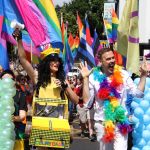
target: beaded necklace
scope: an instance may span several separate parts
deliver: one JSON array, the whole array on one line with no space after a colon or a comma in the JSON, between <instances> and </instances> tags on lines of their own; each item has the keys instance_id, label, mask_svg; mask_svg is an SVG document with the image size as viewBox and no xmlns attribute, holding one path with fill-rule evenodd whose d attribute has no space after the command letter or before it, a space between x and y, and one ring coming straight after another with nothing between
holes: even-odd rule
<instances>
[{"instance_id":1,"label":"beaded necklace","mask_svg":"<svg viewBox=\"0 0 150 150\"><path fill-rule=\"evenodd\" d=\"M109 81L105 74L102 74L101 69L101 67L98 67L94 68L93 74L94 76L94 80L96 80L100 82L100 87L98 91L97 96L99 99L99 100L103 101L104 111L105 118L104 125L104 130L105 132L103 137L103 141L107 143L107 142L111 142L114 139L115 135L115 128L116 124L122 134L125 135L132 130L131 129L131 128L128 121L127 117L126 117L124 108L119 104L120 95L117 91L121 90L123 83L123 78L121 74L121 67L117 66L115 66L113 76L112 74L109 78Z\"/></svg>"}]
</instances>

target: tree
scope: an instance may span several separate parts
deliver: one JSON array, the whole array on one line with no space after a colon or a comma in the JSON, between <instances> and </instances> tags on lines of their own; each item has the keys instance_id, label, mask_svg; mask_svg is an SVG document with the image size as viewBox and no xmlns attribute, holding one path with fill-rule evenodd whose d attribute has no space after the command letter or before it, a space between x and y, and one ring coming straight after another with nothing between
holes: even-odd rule
<instances>
[{"instance_id":1,"label":"tree","mask_svg":"<svg viewBox=\"0 0 150 150\"><path fill-rule=\"evenodd\" d=\"M63 13L63 18L64 22L68 21L68 33L70 32L75 36L77 32L78 28L76 21L77 12L78 10L79 15L84 23L85 12L88 16L88 19L91 31L91 35L93 35L94 30L96 27L99 37L102 34L103 30L103 20L102 16L104 3L104 0L72 0L69 4L66 3L61 7L57 5L56 7L56 11L58 15L58 16L60 20L61 13Z\"/></svg>"}]
</instances>

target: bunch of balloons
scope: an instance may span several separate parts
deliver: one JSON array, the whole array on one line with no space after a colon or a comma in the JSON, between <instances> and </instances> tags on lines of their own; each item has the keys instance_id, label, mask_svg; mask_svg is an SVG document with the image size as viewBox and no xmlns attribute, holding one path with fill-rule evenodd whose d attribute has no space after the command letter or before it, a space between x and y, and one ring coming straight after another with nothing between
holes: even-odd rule
<instances>
[{"instance_id":1,"label":"bunch of balloons","mask_svg":"<svg viewBox=\"0 0 150 150\"><path fill-rule=\"evenodd\" d=\"M134 129L132 134L133 140L133 145L132 150L150 150L150 78L147 78L146 81L146 85L144 93L144 98L133 98L133 100L131 104L132 109L133 107L134 113L132 119L134 123ZM138 84L140 79L138 78L133 81L137 84Z\"/></svg>"},{"instance_id":2,"label":"bunch of balloons","mask_svg":"<svg viewBox=\"0 0 150 150\"><path fill-rule=\"evenodd\" d=\"M14 123L12 121L12 114L13 114L15 110L14 106L14 102L13 98L16 93L16 89L14 85L16 83L10 78L9 78L0 79L0 150L13 150L15 140Z\"/></svg>"}]
</instances>

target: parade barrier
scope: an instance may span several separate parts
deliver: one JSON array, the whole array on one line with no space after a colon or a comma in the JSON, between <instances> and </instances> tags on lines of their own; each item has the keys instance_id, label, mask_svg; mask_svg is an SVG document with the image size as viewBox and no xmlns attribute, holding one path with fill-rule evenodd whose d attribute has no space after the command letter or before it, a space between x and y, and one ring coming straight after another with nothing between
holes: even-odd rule
<instances>
[{"instance_id":1,"label":"parade barrier","mask_svg":"<svg viewBox=\"0 0 150 150\"><path fill-rule=\"evenodd\" d=\"M15 85L14 87L15 82L11 79L9 78L5 78L1 80L0 81L0 150L13 150L15 140L14 123L12 121L12 114L13 114L15 110L14 106L14 102L13 98L16 92Z\"/></svg>"},{"instance_id":2,"label":"parade barrier","mask_svg":"<svg viewBox=\"0 0 150 150\"><path fill-rule=\"evenodd\" d=\"M144 98L133 98L131 105L134 111L132 119L134 123L134 129L132 134L133 138L133 145L132 150L150 150L150 78L147 78L146 81L146 85L144 93ZM138 84L140 79L138 78L137 78L133 81L137 84Z\"/></svg>"},{"instance_id":3,"label":"parade barrier","mask_svg":"<svg viewBox=\"0 0 150 150\"><path fill-rule=\"evenodd\" d=\"M71 132L68 120L68 100L57 99L41 98L34 98L33 101L33 105L32 103L33 109L32 126L30 138L30 142L29 144L33 146L47 147L60 148L69 148L70 144L70 132Z\"/></svg>"}]
</instances>

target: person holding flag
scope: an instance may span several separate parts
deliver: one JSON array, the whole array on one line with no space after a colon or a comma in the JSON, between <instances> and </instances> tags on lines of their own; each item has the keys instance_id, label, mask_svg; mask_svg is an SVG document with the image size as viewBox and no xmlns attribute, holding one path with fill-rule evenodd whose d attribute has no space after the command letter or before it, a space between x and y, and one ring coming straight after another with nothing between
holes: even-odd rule
<instances>
[{"instance_id":1,"label":"person holding flag","mask_svg":"<svg viewBox=\"0 0 150 150\"><path fill-rule=\"evenodd\" d=\"M24 68L31 79L36 86L37 87L36 92L38 93L39 91L39 96L44 94L42 94L40 93L42 89L47 87L50 84L55 83L60 89L58 90L57 88L57 93L59 93L56 97L60 97L60 94L61 89L65 90L65 92L75 104L76 103L78 102L78 96L73 92L68 84L69 84L65 79L65 74L63 68L63 63L60 57L59 58L60 49L56 48L49 47L41 53L42 60L38 66L39 66L37 71L33 69L32 65L30 64L26 58L26 57L22 43L21 31L20 31L17 29L16 29L13 34L14 37L17 37L18 45L18 53L20 61L23 67Z\"/></svg>"}]
</instances>

